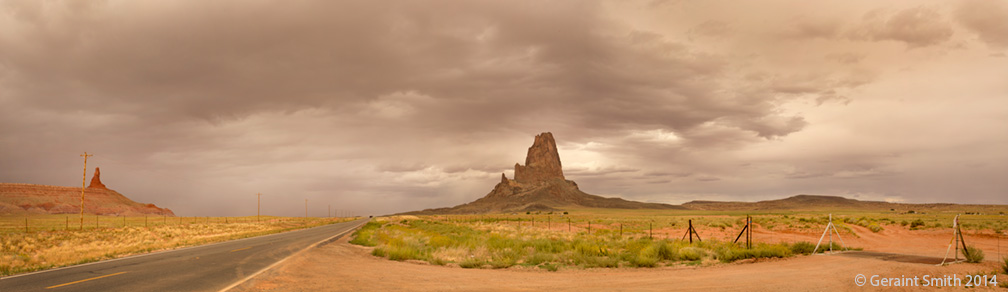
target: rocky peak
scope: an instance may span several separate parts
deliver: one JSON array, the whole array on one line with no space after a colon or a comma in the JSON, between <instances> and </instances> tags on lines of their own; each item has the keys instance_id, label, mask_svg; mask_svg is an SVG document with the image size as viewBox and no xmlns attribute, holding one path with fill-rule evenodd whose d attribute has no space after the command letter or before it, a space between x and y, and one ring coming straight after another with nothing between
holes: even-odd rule
<instances>
[{"instance_id":1,"label":"rocky peak","mask_svg":"<svg viewBox=\"0 0 1008 292\"><path fill-rule=\"evenodd\" d=\"M100 171L98 167L96 167L94 173L93 177L90 183L87 188L106 189L107 189L105 185L100 181Z\"/></svg>"},{"instance_id":2,"label":"rocky peak","mask_svg":"<svg viewBox=\"0 0 1008 292\"><path fill-rule=\"evenodd\" d=\"M553 135L549 132L545 132L536 136L533 145L529 147L524 166L517 164L515 166L515 181L522 183L535 183L557 179L564 180L561 164Z\"/></svg>"}]
</instances>

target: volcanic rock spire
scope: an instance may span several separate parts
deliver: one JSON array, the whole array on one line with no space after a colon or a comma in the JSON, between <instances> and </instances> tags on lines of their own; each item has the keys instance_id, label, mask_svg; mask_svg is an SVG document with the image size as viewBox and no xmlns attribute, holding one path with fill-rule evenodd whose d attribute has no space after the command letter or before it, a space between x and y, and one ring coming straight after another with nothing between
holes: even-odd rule
<instances>
[{"instance_id":1,"label":"volcanic rock spire","mask_svg":"<svg viewBox=\"0 0 1008 292\"><path fill-rule=\"evenodd\" d=\"M628 201L620 198L607 198L589 194L581 191L576 183L565 179L553 134L545 132L536 136L532 146L528 148L525 165L515 164L515 179L509 179L502 172L501 179L487 195L472 202L448 208L441 208L405 213L409 214L469 214L499 212L534 211L556 211L565 208L612 208L635 209L641 208L662 209L683 209L683 207L665 204Z\"/></svg>"},{"instance_id":2,"label":"volcanic rock spire","mask_svg":"<svg viewBox=\"0 0 1008 292\"><path fill-rule=\"evenodd\" d=\"M524 167L516 162L515 169L515 181L522 183L538 183L558 179L562 181L565 180L562 169L561 163L553 135L549 132L545 132L536 136L533 145L529 147Z\"/></svg>"},{"instance_id":3,"label":"volcanic rock spire","mask_svg":"<svg viewBox=\"0 0 1008 292\"><path fill-rule=\"evenodd\" d=\"M100 181L100 171L98 167L96 167L95 170L93 177L90 183L87 188L106 189L107 189L105 185Z\"/></svg>"}]
</instances>

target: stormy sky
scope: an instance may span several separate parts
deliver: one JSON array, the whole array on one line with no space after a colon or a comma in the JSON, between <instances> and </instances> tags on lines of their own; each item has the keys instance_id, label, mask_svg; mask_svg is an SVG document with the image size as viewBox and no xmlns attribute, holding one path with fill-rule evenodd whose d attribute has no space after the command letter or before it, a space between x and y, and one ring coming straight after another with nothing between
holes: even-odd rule
<instances>
[{"instance_id":1,"label":"stormy sky","mask_svg":"<svg viewBox=\"0 0 1008 292\"><path fill-rule=\"evenodd\" d=\"M300 216L307 198L312 216L326 216L328 206L361 214L379 214L458 205L486 195L504 172L510 178L537 133L549 131L555 135L566 175L588 193L642 201L678 204L692 200L758 201L808 193L897 202L1008 203L1008 1L332 1L25 1L0 1L0 182L78 186L84 150L90 152L88 180L95 166L101 167L103 183L136 201L167 207L184 216L234 216L255 214L257 192L261 192L265 214Z\"/></svg>"}]
</instances>

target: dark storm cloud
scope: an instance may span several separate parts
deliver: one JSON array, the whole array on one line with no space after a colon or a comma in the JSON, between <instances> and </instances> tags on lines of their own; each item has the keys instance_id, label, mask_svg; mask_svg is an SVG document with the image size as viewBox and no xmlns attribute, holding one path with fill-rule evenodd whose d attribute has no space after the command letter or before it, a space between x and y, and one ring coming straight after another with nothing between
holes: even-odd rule
<instances>
[{"instance_id":1,"label":"dark storm cloud","mask_svg":"<svg viewBox=\"0 0 1008 292\"><path fill-rule=\"evenodd\" d=\"M992 47L1002 49L1008 48L1008 22L1004 21L1008 16L1008 5L1000 1L962 1L955 14L956 19L960 22L967 28L974 32L986 43Z\"/></svg>"},{"instance_id":2,"label":"dark storm cloud","mask_svg":"<svg viewBox=\"0 0 1008 292\"><path fill-rule=\"evenodd\" d=\"M892 82L894 67L907 67L879 48L891 40L915 49L907 58L930 58L930 49L955 38L952 25L961 23L990 45L1001 44L992 14L961 7L949 23L949 12L930 6L883 9L870 5L816 17L802 17L804 8L737 7L711 2L630 3L583 1L454 1L152 2L56 2L12 1L0 3L0 131L0 180L70 186L80 177L79 151L96 152L93 162L103 168L107 185L137 200L172 207L184 215L206 215L238 202L231 214L243 214L252 193L266 192L279 212L298 212L305 196L312 202L337 201L347 207L384 213L465 203L485 194L503 172L511 178L514 162L522 162L533 135L547 130L555 133L567 173L589 192L672 202L697 194L745 197L792 191L778 182L792 176L812 176L806 180L852 178L894 173L899 161L880 162L868 142L852 154L819 145L825 157L848 155L849 164L818 163L821 157L797 155L811 136L820 139L851 130L829 123L841 119L827 116L859 101L880 80ZM885 104L884 110L912 113L923 106ZM851 191L829 180L829 187L794 186L823 191ZM866 184L860 193L886 193ZM635 22L657 15L655 23L646 25Z\"/></svg>"}]
</instances>

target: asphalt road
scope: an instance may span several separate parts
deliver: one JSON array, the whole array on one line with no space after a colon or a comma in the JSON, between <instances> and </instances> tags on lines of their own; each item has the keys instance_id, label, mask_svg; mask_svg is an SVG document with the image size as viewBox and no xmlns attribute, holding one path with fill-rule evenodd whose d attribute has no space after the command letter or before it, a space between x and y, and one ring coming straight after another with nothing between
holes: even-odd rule
<instances>
[{"instance_id":1,"label":"asphalt road","mask_svg":"<svg viewBox=\"0 0 1008 292\"><path fill-rule=\"evenodd\" d=\"M0 279L0 291L49 291L53 292L74 291L218 291L246 278L293 254L322 241L345 233L365 223L368 219L353 221L282 233L128 257L8 277Z\"/></svg>"}]
</instances>

